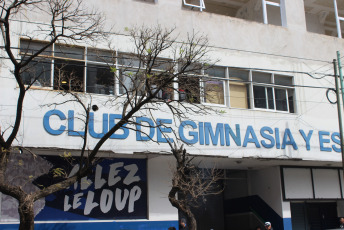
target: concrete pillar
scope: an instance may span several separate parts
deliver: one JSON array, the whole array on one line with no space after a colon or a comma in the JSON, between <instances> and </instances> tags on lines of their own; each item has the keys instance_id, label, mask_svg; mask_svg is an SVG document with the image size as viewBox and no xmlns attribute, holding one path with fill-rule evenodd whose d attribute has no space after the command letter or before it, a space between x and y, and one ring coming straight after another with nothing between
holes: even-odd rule
<instances>
[{"instance_id":1,"label":"concrete pillar","mask_svg":"<svg viewBox=\"0 0 344 230\"><path fill-rule=\"evenodd\" d=\"M305 15L304 0L292 0L294 1L286 0L281 0L281 7L285 7L284 8L285 15L282 15L282 19L283 21L283 17L286 21L286 26L288 29L295 30L299 30L306 31L306 22Z\"/></svg>"}]
</instances>

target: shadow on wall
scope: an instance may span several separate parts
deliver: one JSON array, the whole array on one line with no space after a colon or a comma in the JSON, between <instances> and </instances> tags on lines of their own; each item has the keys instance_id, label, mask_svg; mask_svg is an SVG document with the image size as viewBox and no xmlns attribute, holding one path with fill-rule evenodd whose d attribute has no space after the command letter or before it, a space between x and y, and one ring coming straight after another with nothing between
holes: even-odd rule
<instances>
[{"instance_id":1,"label":"shadow on wall","mask_svg":"<svg viewBox=\"0 0 344 230\"><path fill-rule=\"evenodd\" d=\"M253 195L255 196L250 196L239 198L234 199L226 200L224 206L226 216L237 215L243 213L252 213L263 223L267 221L271 222L274 229L280 229L280 230L284 229L283 218L278 215L264 200L257 195Z\"/></svg>"}]
</instances>

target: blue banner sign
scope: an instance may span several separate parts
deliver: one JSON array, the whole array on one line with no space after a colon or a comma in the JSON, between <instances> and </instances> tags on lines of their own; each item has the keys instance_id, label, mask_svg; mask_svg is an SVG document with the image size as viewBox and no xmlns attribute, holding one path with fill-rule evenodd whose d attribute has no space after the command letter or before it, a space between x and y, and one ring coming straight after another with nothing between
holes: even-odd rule
<instances>
[{"instance_id":1,"label":"blue banner sign","mask_svg":"<svg viewBox=\"0 0 344 230\"><path fill-rule=\"evenodd\" d=\"M250 125L246 126L244 133L240 124L231 125L224 123L196 122L191 120L181 121L181 124L177 127L179 138L187 144L214 145L229 146L234 145L244 147L250 145L259 148L266 148L285 149L288 145L297 150L299 144L305 145L307 152L311 150L311 142L314 130L310 130L306 131L302 129L298 130L301 137L304 142L298 144L289 128L282 129L275 127L270 127L266 126L262 127L258 131ZM153 139L160 143L174 142L172 138L166 138L166 135L172 133L171 127L173 123L172 119L156 118L157 126L149 117L136 117L136 141L149 141ZM52 135L60 135L65 132L70 136L84 136L84 131L75 129L74 124L74 110L69 110L67 115L61 111L53 109L47 112L43 118L43 124L45 131ZM94 113L90 113L90 119L88 127L88 131L91 137L96 138L101 138L116 124L116 120L122 119L120 114L102 114L102 132L95 132ZM320 151L332 152L330 151L340 152L340 137L338 132L331 133L326 131L318 131L319 143ZM110 139L126 139L129 135L129 129L124 125L118 132L111 135ZM55 116L61 120L61 125L57 128L50 127L50 117ZM150 127L148 131L141 132L142 127ZM64 120L67 120L67 126L62 124Z\"/></svg>"},{"instance_id":2,"label":"blue banner sign","mask_svg":"<svg viewBox=\"0 0 344 230\"><path fill-rule=\"evenodd\" d=\"M43 209L36 215L35 220L43 221L52 220L106 220L129 219L147 219L147 186L146 163L145 159L104 159L99 159L99 163L93 168L92 173L85 177L68 188L55 193L46 197ZM41 156L53 166L48 174L43 175L35 180L34 184L42 189L61 180L61 175L72 176L78 171L80 158L69 158L58 156Z\"/></svg>"}]
</instances>

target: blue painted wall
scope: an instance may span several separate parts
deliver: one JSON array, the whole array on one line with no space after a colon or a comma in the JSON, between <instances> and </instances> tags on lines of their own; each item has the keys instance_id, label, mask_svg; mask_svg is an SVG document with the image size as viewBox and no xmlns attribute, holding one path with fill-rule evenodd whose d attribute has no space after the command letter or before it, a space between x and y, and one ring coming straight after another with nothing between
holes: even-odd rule
<instances>
[{"instance_id":1,"label":"blue painted wall","mask_svg":"<svg viewBox=\"0 0 344 230\"><path fill-rule=\"evenodd\" d=\"M292 230L292 225L291 218L283 218L283 220L284 230Z\"/></svg>"},{"instance_id":2,"label":"blue painted wall","mask_svg":"<svg viewBox=\"0 0 344 230\"><path fill-rule=\"evenodd\" d=\"M125 230L166 230L170 227L174 227L178 230L178 221L135 221L131 222L95 222L73 223L35 223L35 230L100 230L104 229ZM18 230L18 224L0 224L0 230Z\"/></svg>"}]
</instances>

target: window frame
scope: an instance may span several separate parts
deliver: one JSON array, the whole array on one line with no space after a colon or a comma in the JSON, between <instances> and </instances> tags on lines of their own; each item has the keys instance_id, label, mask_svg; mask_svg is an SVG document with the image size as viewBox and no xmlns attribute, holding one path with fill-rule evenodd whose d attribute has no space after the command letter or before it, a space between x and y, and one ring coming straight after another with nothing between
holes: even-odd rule
<instances>
[{"instance_id":1,"label":"window frame","mask_svg":"<svg viewBox=\"0 0 344 230\"><path fill-rule=\"evenodd\" d=\"M268 19L268 11L267 7L268 5L271 6L279 7L280 8L281 26L283 27L287 27L286 19L285 8L285 0L279 0L279 3L274 2L270 0L260 0L262 1L263 19L264 24L269 24Z\"/></svg>"},{"instance_id":2,"label":"window frame","mask_svg":"<svg viewBox=\"0 0 344 230\"><path fill-rule=\"evenodd\" d=\"M201 105L202 104L212 106L223 107L227 107L228 103L228 100L227 100L229 92L228 93L227 87L229 80L228 73L227 69L229 68L225 66L214 66L211 68L224 68L225 74L225 76L223 77L218 77L205 74L205 70L202 70L202 77L200 83L200 89L202 90L200 94ZM205 97L206 91L206 82L212 79L213 79L216 81L220 81L222 82L223 90L223 98L224 104L222 104L206 102L206 95Z\"/></svg>"},{"instance_id":3,"label":"window frame","mask_svg":"<svg viewBox=\"0 0 344 230\"><path fill-rule=\"evenodd\" d=\"M337 37L340 38L342 38L341 24L340 23L342 20L344 23L344 17L340 17L339 15L337 3L337 0L333 0L334 2L335 19L336 21Z\"/></svg>"},{"instance_id":4,"label":"window frame","mask_svg":"<svg viewBox=\"0 0 344 230\"><path fill-rule=\"evenodd\" d=\"M191 4L186 2L186 0L183 0L183 4L186 6L194 7L200 9L201 13L204 9L206 9L205 5L204 0L199 0L200 4L198 5Z\"/></svg>"},{"instance_id":5,"label":"window frame","mask_svg":"<svg viewBox=\"0 0 344 230\"><path fill-rule=\"evenodd\" d=\"M54 58L53 53L54 55L54 51L53 46L51 46L51 50L42 52L37 58L44 60L49 60L50 63L47 63L48 65L50 64L50 74L48 86L38 86L34 84L31 85L31 88L44 89L53 89L52 74L53 76L53 67L51 63L52 62ZM47 41L37 40L32 40L25 38L19 38L19 50L18 55L20 60L21 59L23 60L27 57L31 56L31 55L27 53L30 52L29 46L25 48L27 48L27 52L23 52L21 46L23 41L31 43L31 42L36 43L45 44L49 43ZM46 52L50 52L50 55L41 54L44 53L45 53ZM36 80L37 81L39 78L36 79ZM33 61L35 61L34 58Z\"/></svg>"},{"instance_id":6,"label":"window frame","mask_svg":"<svg viewBox=\"0 0 344 230\"><path fill-rule=\"evenodd\" d=\"M252 97L250 101L252 106L251 108L255 110L268 111L278 112L285 113L294 114L296 113L295 92L294 82L294 78L293 76L277 74L275 73L269 73L267 74L271 74L271 81L272 82L268 83L255 82L253 76L253 72L257 72L266 73L268 72L254 71L251 70L250 79L251 89L250 89ZM255 106L255 100L254 89L253 91L254 86L260 86L265 88L265 92L266 108L260 108ZM285 90L286 96L286 103L287 111L277 109L276 93L276 89L281 89ZM290 86L280 85L276 85L275 82L275 76L279 77L290 77L292 81ZM272 97L274 108L272 109L269 108L269 98L267 92L267 88L272 88L272 93L273 99ZM289 89L294 91L293 100L293 112L290 111L289 93L288 92Z\"/></svg>"},{"instance_id":7,"label":"window frame","mask_svg":"<svg viewBox=\"0 0 344 230\"><path fill-rule=\"evenodd\" d=\"M112 86L113 87L113 92L108 94L102 93L96 93L88 91L88 81L89 77L88 72L89 71L88 66L102 66L111 68L107 62L97 61L89 60L89 51L92 52L110 52L112 51L102 49L98 49L85 47L85 80L84 78L85 84L85 88L84 92L87 93L97 94L102 95L117 95L117 92L119 92L116 87L117 87L116 83L117 67L117 51L114 52L115 56L113 57L114 63L112 61L111 63L116 69L116 71L112 73L113 77L113 83L111 86L111 83L108 87Z\"/></svg>"},{"instance_id":8,"label":"window frame","mask_svg":"<svg viewBox=\"0 0 344 230\"><path fill-rule=\"evenodd\" d=\"M58 90L60 89L55 89L55 68L57 64L55 64L56 59L57 60L62 61L69 61L76 62L80 63L80 64L83 69L83 75L81 76L82 80L82 90L80 91L76 90L75 92L86 92L86 47L82 46L74 46L72 47L78 48L83 50L82 54L81 54L83 58L81 59L74 58L64 57L57 56L56 46L59 46L63 47L63 46L67 47L72 45L68 44L58 43L54 43L52 46L53 61L52 62L52 70L51 74L52 74L51 78L52 82L52 86L53 90ZM70 90L73 91L75 90Z\"/></svg>"},{"instance_id":9,"label":"window frame","mask_svg":"<svg viewBox=\"0 0 344 230\"><path fill-rule=\"evenodd\" d=\"M199 97L195 103L204 105L239 109L247 109L295 114L297 113L296 92L294 84L295 76L285 75L278 72L265 72L261 70L257 70L217 65L210 68L223 68L224 72L224 78L221 72L212 76L211 73L205 74L206 66L200 71L194 74L186 74L186 77L193 77L197 78L198 84L198 93ZM105 66L110 63L93 60L89 60L88 54L96 51L103 52L112 52L104 49L89 48L85 46L77 46L75 47L83 49L83 59L79 59L62 57L58 57L55 52L56 47L54 43L51 48L50 55L42 54L37 57L49 60L51 66L50 87L32 85L33 88L56 90L54 84L55 76L55 64L56 60L64 60L77 61L84 64L83 81L83 93L89 93L110 96L122 96L126 94L120 93L120 85L121 71L139 70L145 67L142 61L138 60L139 62L135 64L133 63L129 64L121 61L124 56L132 57L135 62L135 54L117 51L112 51L113 53L111 64L117 69L113 73L113 83L107 87L113 87L113 94L105 93L96 93L87 91L88 70L88 66L92 65L101 66ZM246 85L247 95L247 108L231 107L231 98L230 81L236 82L237 80L231 79L230 73L230 69L244 71L248 73L247 80L241 82ZM223 92L223 104L206 102L205 90L206 92L206 82L211 80L222 82ZM261 108L255 106L254 86L264 87L265 92L266 108ZM179 101L180 91L179 83L177 77L171 85L173 91L169 97L173 100ZM278 103L276 96L276 90L284 90L285 94L285 99L281 99L285 103L282 108L286 106L287 110L283 110L277 109ZM273 109L269 108L269 98L267 92L268 87L272 89ZM261 82L255 82L254 73L263 73ZM32 40L21 38L20 42L25 40L27 41L44 44L45 41ZM25 48L20 48L18 54L22 58L24 54L29 56L28 52L22 52ZM175 63L173 70L173 74L177 73L179 63ZM157 67L151 71L158 72L165 71ZM162 60L164 59L173 62L177 60L162 58L158 58ZM282 80L283 76L291 79L289 80ZM278 84L275 83L277 78L280 78ZM186 98L184 102L189 103ZM264 74L266 79L270 80L264 80ZM58 45L65 45L63 44L55 44Z\"/></svg>"},{"instance_id":10,"label":"window frame","mask_svg":"<svg viewBox=\"0 0 344 230\"><path fill-rule=\"evenodd\" d=\"M285 9L285 0L279 0L280 2L281 3L277 3L270 0L261 0L258 6L261 4L262 8L262 12L263 22L265 24L269 24L268 19L268 11L267 6L273 6L278 7L280 8L281 26L283 27L287 27L287 23ZM182 2L184 6L188 6L192 8L198 8L200 11L201 12L206 9L206 6L204 0L199 0L199 5L191 4L192 3L187 3L186 0L182 0L184 1ZM335 1L337 0L333 0Z\"/></svg>"}]
</instances>

